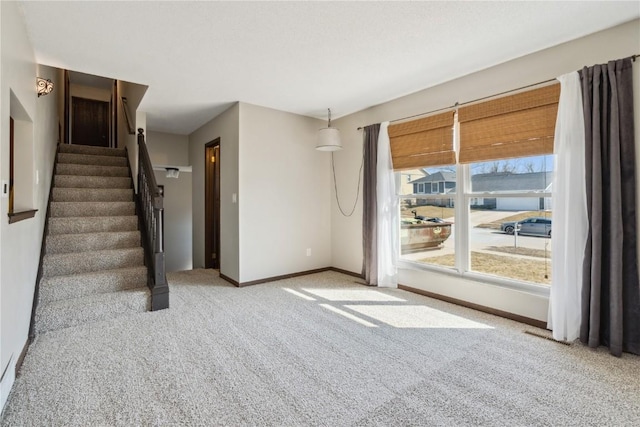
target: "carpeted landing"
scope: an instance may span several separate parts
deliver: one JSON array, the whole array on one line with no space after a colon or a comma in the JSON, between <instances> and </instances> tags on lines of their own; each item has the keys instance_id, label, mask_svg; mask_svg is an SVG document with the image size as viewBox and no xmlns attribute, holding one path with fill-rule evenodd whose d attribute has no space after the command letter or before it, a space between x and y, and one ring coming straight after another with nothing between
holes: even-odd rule
<instances>
[{"instance_id":1,"label":"carpeted landing","mask_svg":"<svg viewBox=\"0 0 640 427\"><path fill-rule=\"evenodd\" d=\"M440 426L490 425L501 426L631 426L640 424L640 358L626 354L618 360L603 350L594 351L577 344L566 346L523 333L527 326L399 290L368 288L357 284L353 277L328 272L239 289L226 284L210 269L170 274L171 309L137 314L51 332L38 336L31 346L4 413L2 426L71 425L149 425L400 426L417 425Z\"/></svg>"}]
</instances>

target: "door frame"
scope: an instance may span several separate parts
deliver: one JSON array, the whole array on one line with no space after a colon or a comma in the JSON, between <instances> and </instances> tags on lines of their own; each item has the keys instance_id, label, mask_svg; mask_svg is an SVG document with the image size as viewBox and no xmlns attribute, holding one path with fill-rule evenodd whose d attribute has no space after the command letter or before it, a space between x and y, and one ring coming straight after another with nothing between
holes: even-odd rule
<instances>
[{"instance_id":1,"label":"door frame","mask_svg":"<svg viewBox=\"0 0 640 427\"><path fill-rule=\"evenodd\" d=\"M65 69L64 72L64 144L70 144L70 82L70 76L69 71Z\"/></svg>"},{"instance_id":2,"label":"door frame","mask_svg":"<svg viewBox=\"0 0 640 427\"><path fill-rule=\"evenodd\" d=\"M205 172L204 176L205 182L205 248L204 252L205 260L205 268L210 268L219 269L221 264L220 249L220 177L221 161L220 138L216 138L205 145ZM215 157L213 163L211 160L212 155ZM214 252L212 248L215 250L215 259L213 256Z\"/></svg>"}]
</instances>

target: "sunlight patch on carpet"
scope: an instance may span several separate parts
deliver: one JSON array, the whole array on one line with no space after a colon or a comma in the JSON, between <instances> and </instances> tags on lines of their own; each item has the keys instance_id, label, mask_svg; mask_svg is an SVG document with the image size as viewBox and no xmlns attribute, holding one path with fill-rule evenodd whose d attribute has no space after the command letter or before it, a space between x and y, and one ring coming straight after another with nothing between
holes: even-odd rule
<instances>
[{"instance_id":1,"label":"sunlight patch on carpet","mask_svg":"<svg viewBox=\"0 0 640 427\"><path fill-rule=\"evenodd\" d=\"M342 316L346 318L356 322L364 326L376 328L376 325L347 312L339 309L328 304L320 304L320 306Z\"/></svg>"},{"instance_id":2,"label":"sunlight patch on carpet","mask_svg":"<svg viewBox=\"0 0 640 427\"><path fill-rule=\"evenodd\" d=\"M323 299L330 301L353 301L376 302L405 302L405 300L377 291L369 289L313 289L303 288L302 290Z\"/></svg>"},{"instance_id":3,"label":"sunlight patch on carpet","mask_svg":"<svg viewBox=\"0 0 640 427\"><path fill-rule=\"evenodd\" d=\"M423 306L415 305L403 305L399 306L379 305L348 305L344 307L396 328L424 328L469 329L493 329L493 327L458 316L435 309Z\"/></svg>"},{"instance_id":4,"label":"sunlight patch on carpet","mask_svg":"<svg viewBox=\"0 0 640 427\"><path fill-rule=\"evenodd\" d=\"M294 290L289 288L282 288L283 290L301 298L310 301L316 301L316 299L314 298Z\"/></svg>"}]
</instances>

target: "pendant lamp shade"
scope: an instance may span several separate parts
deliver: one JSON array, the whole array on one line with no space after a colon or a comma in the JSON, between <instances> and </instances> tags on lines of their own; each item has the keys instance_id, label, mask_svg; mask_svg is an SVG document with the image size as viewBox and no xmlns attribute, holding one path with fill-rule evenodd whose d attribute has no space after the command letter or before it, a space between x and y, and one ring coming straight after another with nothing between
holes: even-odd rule
<instances>
[{"instance_id":1,"label":"pendant lamp shade","mask_svg":"<svg viewBox=\"0 0 640 427\"><path fill-rule=\"evenodd\" d=\"M316 149L322 151L336 151L342 149L340 134L337 128L326 127L319 130L317 142Z\"/></svg>"},{"instance_id":2,"label":"pendant lamp shade","mask_svg":"<svg viewBox=\"0 0 640 427\"><path fill-rule=\"evenodd\" d=\"M317 150L324 151L336 151L342 149L340 134L338 128L331 128L331 112L328 108L328 126L319 130L316 147Z\"/></svg>"}]
</instances>

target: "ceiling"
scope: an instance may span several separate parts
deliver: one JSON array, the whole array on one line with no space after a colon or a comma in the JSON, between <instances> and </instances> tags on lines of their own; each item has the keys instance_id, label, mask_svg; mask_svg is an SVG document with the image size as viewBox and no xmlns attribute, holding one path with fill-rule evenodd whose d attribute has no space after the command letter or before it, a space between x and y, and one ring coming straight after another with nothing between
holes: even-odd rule
<instances>
[{"instance_id":1,"label":"ceiling","mask_svg":"<svg viewBox=\"0 0 640 427\"><path fill-rule=\"evenodd\" d=\"M223 111L235 100L318 118L326 118L326 108L330 107L335 118L567 41L640 17L640 2L592 1L540 2L181 2L140 1L136 2L21 2L27 27L38 63L150 86L139 109L147 113L147 129L187 135Z\"/></svg>"}]
</instances>

